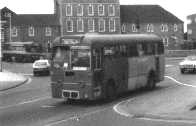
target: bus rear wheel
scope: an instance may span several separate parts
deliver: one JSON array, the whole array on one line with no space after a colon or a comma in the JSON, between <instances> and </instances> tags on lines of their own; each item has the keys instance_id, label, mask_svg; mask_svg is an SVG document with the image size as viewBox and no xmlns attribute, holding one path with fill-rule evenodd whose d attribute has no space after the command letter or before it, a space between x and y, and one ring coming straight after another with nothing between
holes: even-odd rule
<instances>
[{"instance_id":1,"label":"bus rear wheel","mask_svg":"<svg viewBox=\"0 0 196 126\"><path fill-rule=\"evenodd\" d=\"M151 90L155 88L156 86L155 77L153 73L149 74L147 83L146 88L147 90Z\"/></svg>"}]
</instances>

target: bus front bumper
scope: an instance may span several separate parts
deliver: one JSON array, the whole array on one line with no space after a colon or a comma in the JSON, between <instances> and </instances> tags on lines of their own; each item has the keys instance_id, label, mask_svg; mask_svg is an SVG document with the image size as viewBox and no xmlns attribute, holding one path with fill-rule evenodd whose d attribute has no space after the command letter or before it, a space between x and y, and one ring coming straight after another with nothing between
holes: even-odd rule
<instances>
[{"instance_id":1,"label":"bus front bumper","mask_svg":"<svg viewBox=\"0 0 196 126\"><path fill-rule=\"evenodd\" d=\"M83 85L75 83L74 84L66 83L61 84L59 83L53 83L51 84L52 92L52 97L55 98L73 99L84 99L93 100L99 98L101 93L97 93L97 91L95 94L95 92L91 85L90 84L86 85ZM100 90L95 90L98 91L100 92Z\"/></svg>"}]
</instances>

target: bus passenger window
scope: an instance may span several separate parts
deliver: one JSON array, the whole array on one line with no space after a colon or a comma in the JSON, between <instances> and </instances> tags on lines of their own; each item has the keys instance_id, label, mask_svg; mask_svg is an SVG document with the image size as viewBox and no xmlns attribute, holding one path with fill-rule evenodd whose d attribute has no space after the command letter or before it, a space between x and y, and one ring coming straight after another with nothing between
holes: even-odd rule
<instances>
[{"instance_id":1,"label":"bus passenger window","mask_svg":"<svg viewBox=\"0 0 196 126\"><path fill-rule=\"evenodd\" d=\"M93 62L94 68L95 69L103 67L101 66L102 64L102 56L101 49L96 49L94 50L93 51L93 58L94 62L93 60L94 64Z\"/></svg>"},{"instance_id":2,"label":"bus passenger window","mask_svg":"<svg viewBox=\"0 0 196 126\"><path fill-rule=\"evenodd\" d=\"M128 50L128 56L130 57L134 57L138 56L138 54L136 44L132 44L134 45L129 45Z\"/></svg>"},{"instance_id":3,"label":"bus passenger window","mask_svg":"<svg viewBox=\"0 0 196 126\"><path fill-rule=\"evenodd\" d=\"M139 56L143 56L144 54L144 50L142 44L138 44L137 47L138 54Z\"/></svg>"}]
</instances>

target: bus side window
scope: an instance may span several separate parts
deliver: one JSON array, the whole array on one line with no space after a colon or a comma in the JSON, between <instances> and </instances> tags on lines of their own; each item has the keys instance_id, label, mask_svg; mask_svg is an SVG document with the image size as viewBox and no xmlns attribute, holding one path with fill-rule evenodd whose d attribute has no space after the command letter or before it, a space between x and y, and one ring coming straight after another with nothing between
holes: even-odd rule
<instances>
[{"instance_id":1,"label":"bus side window","mask_svg":"<svg viewBox=\"0 0 196 126\"><path fill-rule=\"evenodd\" d=\"M124 57L127 56L127 49L126 45L120 45L120 55Z\"/></svg>"},{"instance_id":2,"label":"bus side window","mask_svg":"<svg viewBox=\"0 0 196 126\"><path fill-rule=\"evenodd\" d=\"M138 44L137 47L138 54L139 56L143 56L144 55L144 51L143 46L142 44Z\"/></svg>"},{"instance_id":3,"label":"bus side window","mask_svg":"<svg viewBox=\"0 0 196 126\"><path fill-rule=\"evenodd\" d=\"M150 43L148 43L147 46L147 55L152 55L153 53L153 45Z\"/></svg>"},{"instance_id":4,"label":"bus side window","mask_svg":"<svg viewBox=\"0 0 196 126\"><path fill-rule=\"evenodd\" d=\"M93 49L93 58L94 64L93 62L94 69L98 69L102 67L102 49Z\"/></svg>"},{"instance_id":5,"label":"bus side window","mask_svg":"<svg viewBox=\"0 0 196 126\"><path fill-rule=\"evenodd\" d=\"M137 48L136 44L131 44L133 45L129 45L128 48L128 57L134 57L138 56Z\"/></svg>"}]
</instances>

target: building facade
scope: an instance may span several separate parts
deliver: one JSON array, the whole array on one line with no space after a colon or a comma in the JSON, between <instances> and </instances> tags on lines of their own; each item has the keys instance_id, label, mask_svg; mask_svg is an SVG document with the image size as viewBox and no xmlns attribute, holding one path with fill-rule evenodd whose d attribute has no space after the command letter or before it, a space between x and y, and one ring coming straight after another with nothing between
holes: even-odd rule
<instances>
[{"instance_id":1,"label":"building facade","mask_svg":"<svg viewBox=\"0 0 196 126\"><path fill-rule=\"evenodd\" d=\"M183 25L184 25L183 21L182 21L175 16L158 5L122 5L120 6L121 20L121 30L123 34L127 34L127 33L131 34L135 33L139 33L156 34L161 37L164 43L166 49L180 49L180 45L183 41L184 35L184 30Z\"/></svg>"},{"instance_id":2,"label":"building facade","mask_svg":"<svg viewBox=\"0 0 196 126\"><path fill-rule=\"evenodd\" d=\"M3 43L4 42L35 42L40 43L45 50L47 50L51 44L54 39L58 36L60 36L60 26L58 18L56 14L17 14L5 7L2 9L1 10L1 15L2 29L1 34Z\"/></svg>"},{"instance_id":3,"label":"building facade","mask_svg":"<svg viewBox=\"0 0 196 126\"><path fill-rule=\"evenodd\" d=\"M20 15L13 16L13 19L11 29L11 41L16 42L14 41L26 42L30 42L28 41L40 43L46 49L47 49L55 38L60 35L60 28L56 15L52 14L27 14L23 15L19 14Z\"/></svg>"},{"instance_id":4,"label":"building facade","mask_svg":"<svg viewBox=\"0 0 196 126\"><path fill-rule=\"evenodd\" d=\"M120 5L119 0L54 0L54 14L17 14L13 12L7 8L2 9L1 14L5 23L3 30L4 30L3 34L5 42L14 41L19 41L23 42L30 41L42 43L43 47L48 46L56 37L65 35L74 34L96 33L103 34L130 34L139 33L156 34L161 37L165 45L166 49L179 49L181 45L179 44L183 42L184 36L183 22L175 16L158 5ZM189 39L191 37L190 32L194 38L196 33L191 30L191 33L189 29L188 35ZM195 21L195 18L190 19Z\"/></svg>"},{"instance_id":5,"label":"building facade","mask_svg":"<svg viewBox=\"0 0 196 126\"><path fill-rule=\"evenodd\" d=\"M119 0L55 0L55 12L60 13L59 16L59 20L61 27L61 35L74 34L97 33L102 34L114 34L119 33L121 32L120 25L120 7Z\"/></svg>"},{"instance_id":6,"label":"building facade","mask_svg":"<svg viewBox=\"0 0 196 126\"><path fill-rule=\"evenodd\" d=\"M196 42L196 14L194 14L187 16L188 23L187 26L187 39L189 40L193 40L191 41Z\"/></svg>"},{"instance_id":7,"label":"building facade","mask_svg":"<svg viewBox=\"0 0 196 126\"><path fill-rule=\"evenodd\" d=\"M1 20L1 37L2 43L7 42L11 40L11 27L12 17L16 15L17 14L6 7L5 7L1 9L0 8Z\"/></svg>"}]
</instances>

